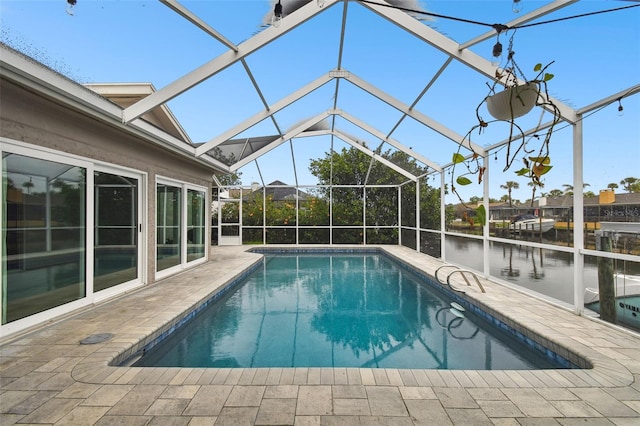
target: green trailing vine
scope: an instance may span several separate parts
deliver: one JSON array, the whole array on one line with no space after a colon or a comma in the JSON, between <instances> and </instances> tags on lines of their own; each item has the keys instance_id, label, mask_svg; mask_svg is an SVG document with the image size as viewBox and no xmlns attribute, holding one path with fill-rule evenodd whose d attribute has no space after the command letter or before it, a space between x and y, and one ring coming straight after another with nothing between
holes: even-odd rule
<instances>
[{"instance_id":1,"label":"green trailing vine","mask_svg":"<svg viewBox=\"0 0 640 426\"><path fill-rule=\"evenodd\" d=\"M457 191L457 187L469 185L475 180L478 184L482 183L486 169L481 163L482 156L473 150L471 142L476 130L480 135L492 122L503 121L509 122L509 134L505 152L505 166L503 171L508 171L522 154L522 167L515 171L516 175L530 180L534 195L536 189L543 186L542 177L549 172L552 168L549 146L554 129L561 119L560 111L552 101L549 95L547 83L555 76L546 71L553 61L544 66L539 62L533 69L537 74L531 81L525 77L514 59L514 53L510 46L506 65L503 69L497 68L493 84L489 85L489 92L476 108L477 124L473 126L458 145L458 150L452 155L451 182L451 190L466 208L466 204ZM542 135L535 133L527 138L522 128L514 120L519 116L514 113L515 103L520 102L524 104L524 90L531 90L532 86L536 89L535 98L535 105L543 108L552 114L552 120ZM480 108L485 105L490 97L496 95L496 89L498 85L503 85L505 90L512 90L509 106L511 110L510 116L507 120L497 119L486 121L480 116ZM486 210L482 205L476 208L476 217L483 226L486 222ZM472 155L466 157L460 152L465 146L472 151ZM536 128L541 128L543 113ZM456 174L456 168L464 168L461 173ZM535 142L539 144L537 148L529 146Z\"/></svg>"}]
</instances>

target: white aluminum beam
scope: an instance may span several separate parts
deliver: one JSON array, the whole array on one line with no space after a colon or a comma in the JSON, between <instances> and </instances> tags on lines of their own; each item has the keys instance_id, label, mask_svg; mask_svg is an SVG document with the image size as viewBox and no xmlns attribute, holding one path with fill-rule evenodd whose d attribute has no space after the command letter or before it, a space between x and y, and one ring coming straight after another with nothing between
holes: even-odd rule
<instances>
[{"instance_id":1,"label":"white aluminum beam","mask_svg":"<svg viewBox=\"0 0 640 426\"><path fill-rule=\"evenodd\" d=\"M332 80L329 72L319 78L292 93L269 107L265 110L258 113L198 147L195 152L197 156L201 156L210 150L253 126L266 118L267 118L301 98L312 92Z\"/></svg>"},{"instance_id":2,"label":"white aluminum beam","mask_svg":"<svg viewBox=\"0 0 640 426\"><path fill-rule=\"evenodd\" d=\"M381 132L353 116L343 111L341 117L366 131L375 137L383 141L388 143L394 147L413 157L417 160L437 171L441 171L443 169L438 164L432 161L408 147L393 139L386 136Z\"/></svg>"},{"instance_id":3,"label":"white aluminum beam","mask_svg":"<svg viewBox=\"0 0 640 426\"><path fill-rule=\"evenodd\" d=\"M236 52L238 51L238 47L210 26L199 17L193 13L184 6L175 0L160 0L160 2L164 4L183 17L207 33L230 49Z\"/></svg>"},{"instance_id":4,"label":"white aluminum beam","mask_svg":"<svg viewBox=\"0 0 640 426\"><path fill-rule=\"evenodd\" d=\"M297 135L296 138L314 137L327 135L332 133L329 129L324 129L326 130L321 130L305 131Z\"/></svg>"},{"instance_id":5,"label":"white aluminum beam","mask_svg":"<svg viewBox=\"0 0 640 426\"><path fill-rule=\"evenodd\" d=\"M269 144L239 161L230 167L231 171L235 171L245 165L279 146L288 140L295 137L310 127L325 119L329 116L329 112L324 112L300 124Z\"/></svg>"},{"instance_id":6,"label":"white aluminum beam","mask_svg":"<svg viewBox=\"0 0 640 426\"><path fill-rule=\"evenodd\" d=\"M452 61L454 59L451 57L447 57L446 61L443 64L439 69L432 77L431 79L409 107L410 110L413 110L417 104L431 87L437 80ZM407 116L405 112L402 117L398 121L391 130L387 136L390 137L397 128Z\"/></svg>"},{"instance_id":7,"label":"white aluminum beam","mask_svg":"<svg viewBox=\"0 0 640 426\"><path fill-rule=\"evenodd\" d=\"M362 89L403 113L413 118L417 121L456 143L462 143L466 148L475 152L480 155L484 155L484 149L463 137L445 126L414 109L382 91L351 73L344 78L353 84Z\"/></svg>"},{"instance_id":8,"label":"white aluminum beam","mask_svg":"<svg viewBox=\"0 0 640 426\"><path fill-rule=\"evenodd\" d=\"M543 131L548 128L553 124L553 121L549 121L540 125L530 129L523 132L523 136L526 138L538 132ZM497 143L491 145L486 148L487 152L488 152L494 149L502 146L512 141L516 141L520 139L520 137L513 137L510 139L505 139Z\"/></svg>"},{"instance_id":9,"label":"white aluminum beam","mask_svg":"<svg viewBox=\"0 0 640 426\"><path fill-rule=\"evenodd\" d=\"M577 2L578 0L556 0L532 11L513 20L504 25L510 28L532 21L540 17L556 11ZM459 50L463 50L496 36L496 30L492 30L464 43L459 46Z\"/></svg>"},{"instance_id":10,"label":"white aluminum beam","mask_svg":"<svg viewBox=\"0 0 640 426\"><path fill-rule=\"evenodd\" d=\"M474 53L467 49L461 50L459 44L399 10L389 7L368 3L362 3L362 6L367 8L378 14L411 34L436 48L449 56L453 57L470 68L493 80L495 79L495 67L486 59ZM548 99L553 102L558 108L562 117L571 123L575 123L576 119L575 111L570 107L554 98ZM384 4L383 0L379 1Z\"/></svg>"},{"instance_id":11,"label":"white aluminum beam","mask_svg":"<svg viewBox=\"0 0 640 426\"><path fill-rule=\"evenodd\" d=\"M124 110L122 114L123 123L127 123L148 111L170 100L217 73L223 70L299 26L338 1L339 0L326 0L325 8L318 8L315 2L310 2L286 17L278 28L270 27L260 32L237 46L237 51L231 50L224 53L169 84L161 89L137 102Z\"/></svg>"},{"instance_id":12,"label":"white aluminum beam","mask_svg":"<svg viewBox=\"0 0 640 426\"><path fill-rule=\"evenodd\" d=\"M414 182L417 182L417 177L398 166L381 156L377 154L368 148L360 144L352 139L347 135L343 133L338 130L333 130L332 132L335 136L357 149L366 154L390 168L401 174Z\"/></svg>"},{"instance_id":13,"label":"white aluminum beam","mask_svg":"<svg viewBox=\"0 0 640 426\"><path fill-rule=\"evenodd\" d=\"M577 110L577 114L580 115L587 114L592 111L600 108L625 97L628 97L640 93L640 84L636 84L636 85L609 96L591 104Z\"/></svg>"}]
</instances>

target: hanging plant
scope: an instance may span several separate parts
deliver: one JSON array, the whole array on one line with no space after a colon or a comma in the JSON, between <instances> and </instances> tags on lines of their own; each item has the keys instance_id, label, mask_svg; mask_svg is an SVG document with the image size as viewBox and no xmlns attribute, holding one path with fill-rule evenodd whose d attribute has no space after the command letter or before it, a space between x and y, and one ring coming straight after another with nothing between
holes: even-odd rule
<instances>
[{"instance_id":1,"label":"hanging plant","mask_svg":"<svg viewBox=\"0 0 640 426\"><path fill-rule=\"evenodd\" d=\"M452 158L451 183L451 190L465 207L466 205L457 191L457 187L469 185L475 180L479 185L484 178L485 168L481 164L481 155L474 151L470 157L465 157L461 152L462 147L466 146L473 151L471 144L473 134L477 130L479 134L493 122L506 122L510 125L505 152L505 166L503 171L510 169L517 158L521 155L523 167L514 172L519 176L529 179L534 190L543 186L541 178L552 169L551 160L549 153L549 145L555 126L561 119L560 111L549 96L547 84L554 76L546 71L553 61L544 66L540 62L532 69L537 73L533 79L526 78L515 61L513 51L510 46L505 67L497 69L493 83L489 87L489 92L476 108L477 124L472 127L459 144ZM543 135L535 133L528 138L515 120L531 111L536 106L540 106L553 115ZM480 114L480 110L485 103L494 120L485 121ZM486 214L482 205L476 209L476 216L484 226ZM544 111L536 128L541 130ZM465 171L456 175L456 169L463 166ZM496 88L501 85L505 87L499 93Z\"/></svg>"}]
</instances>

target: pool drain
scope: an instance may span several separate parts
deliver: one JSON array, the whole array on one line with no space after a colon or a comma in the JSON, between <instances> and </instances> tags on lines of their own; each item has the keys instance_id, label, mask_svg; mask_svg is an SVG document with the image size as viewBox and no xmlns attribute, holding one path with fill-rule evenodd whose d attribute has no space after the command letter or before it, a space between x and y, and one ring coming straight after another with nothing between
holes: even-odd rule
<instances>
[{"instance_id":1,"label":"pool drain","mask_svg":"<svg viewBox=\"0 0 640 426\"><path fill-rule=\"evenodd\" d=\"M101 334L96 334L86 337L87 338L81 340L80 343L81 345L85 345L101 343L106 341L112 338L114 335L110 333L99 333Z\"/></svg>"}]
</instances>

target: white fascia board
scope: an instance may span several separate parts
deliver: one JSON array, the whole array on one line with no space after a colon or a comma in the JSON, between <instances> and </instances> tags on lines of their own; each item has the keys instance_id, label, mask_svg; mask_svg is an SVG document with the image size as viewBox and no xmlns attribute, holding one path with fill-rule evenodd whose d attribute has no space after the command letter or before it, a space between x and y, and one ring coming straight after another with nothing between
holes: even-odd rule
<instances>
[{"instance_id":1,"label":"white fascia board","mask_svg":"<svg viewBox=\"0 0 640 426\"><path fill-rule=\"evenodd\" d=\"M131 121L157 106L170 100L203 81L237 62L271 42L279 38L323 11L327 8L318 8L314 2L310 2L282 20L280 27L276 28L272 26L260 32L237 46L237 51L229 50L171 83L154 93L125 109L122 114L122 120L126 123ZM338 0L327 0L325 6L329 6Z\"/></svg>"},{"instance_id":2,"label":"white fascia board","mask_svg":"<svg viewBox=\"0 0 640 426\"><path fill-rule=\"evenodd\" d=\"M461 144L468 149L484 156L484 149L478 145L472 142L443 125L400 101L380 90L352 73L345 77L345 79L391 106L411 117L422 124L428 127L457 144Z\"/></svg>"},{"instance_id":3,"label":"white fascia board","mask_svg":"<svg viewBox=\"0 0 640 426\"><path fill-rule=\"evenodd\" d=\"M116 95L119 97L123 97L130 96L139 97L143 95L148 95L154 92L155 90L152 83L148 82L138 82L134 83L89 83L82 85L96 92L105 97Z\"/></svg>"},{"instance_id":4,"label":"white fascia board","mask_svg":"<svg viewBox=\"0 0 640 426\"><path fill-rule=\"evenodd\" d=\"M426 165L438 171L442 170L438 164L432 161L408 147L397 141L384 135L383 133L365 123L353 116L343 111L341 115L343 118L366 131L375 137L387 143L409 155Z\"/></svg>"},{"instance_id":5,"label":"white fascia board","mask_svg":"<svg viewBox=\"0 0 640 426\"><path fill-rule=\"evenodd\" d=\"M27 87L33 87L55 99L68 102L72 99L77 106L93 115L98 111L103 116L114 118L121 114L122 108L103 98L96 93L28 58L0 44L0 67L3 75L10 76L15 80L21 82Z\"/></svg>"},{"instance_id":6,"label":"white fascia board","mask_svg":"<svg viewBox=\"0 0 640 426\"><path fill-rule=\"evenodd\" d=\"M409 33L415 36L492 80L492 82L495 78L495 67L491 65L490 61L474 53L467 49L460 50L460 45L454 41L427 26L403 12L394 8L367 3L362 3L363 6L369 9L392 22ZM548 99L553 102L558 108L563 119L564 119L574 124L576 120L576 113L572 108L552 97ZM540 94L544 97L544 93Z\"/></svg>"},{"instance_id":7,"label":"white fascia board","mask_svg":"<svg viewBox=\"0 0 640 426\"><path fill-rule=\"evenodd\" d=\"M505 24L509 28L530 22L540 17L556 11L577 2L578 0L556 0L521 16ZM463 50L496 36L496 32L493 28L492 30L464 43L459 46L459 50Z\"/></svg>"},{"instance_id":8,"label":"white fascia board","mask_svg":"<svg viewBox=\"0 0 640 426\"><path fill-rule=\"evenodd\" d=\"M79 84L10 49L0 46L0 73L6 78L31 89L40 94L79 111L84 114L127 133L143 139L197 162L210 165L196 158L194 147L172 136L141 119L137 119L129 125L125 126L121 121L121 107Z\"/></svg>"},{"instance_id":9,"label":"white fascia board","mask_svg":"<svg viewBox=\"0 0 640 426\"><path fill-rule=\"evenodd\" d=\"M238 47L205 22L199 17L175 0L161 0L159 1L183 17L226 46L233 51L238 51Z\"/></svg>"},{"instance_id":10,"label":"white fascia board","mask_svg":"<svg viewBox=\"0 0 640 426\"><path fill-rule=\"evenodd\" d=\"M372 158L378 161L416 183L418 179L417 177L398 166L364 146L353 140L348 136L338 130L333 130L332 134L355 148L368 155Z\"/></svg>"},{"instance_id":11,"label":"white fascia board","mask_svg":"<svg viewBox=\"0 0 640 426\"><path fill-rule=\"evenodd\" d=\"M299 89L272 105L266 110L264 110L247 119L241 123L233 127L216 137L196 148L196 156L202 155L215 147L241 133L296 101L317 89L333 79L333 77L328 73Z\"/></svg>"},{"instance_id":12,"label":"white fascia board","mask_svg":"<svg viewBox=\"0 0 640 426\"><path fill-rule=\"evenodd\" d=\"M271 143L234 164L230 168L231 171L235 171L247 164L253 161L284 143L300 134L310 127L327 118L330 112L324 112L298 125Z\"/></svg>"}]
</instances>

